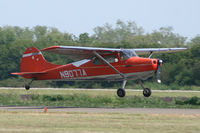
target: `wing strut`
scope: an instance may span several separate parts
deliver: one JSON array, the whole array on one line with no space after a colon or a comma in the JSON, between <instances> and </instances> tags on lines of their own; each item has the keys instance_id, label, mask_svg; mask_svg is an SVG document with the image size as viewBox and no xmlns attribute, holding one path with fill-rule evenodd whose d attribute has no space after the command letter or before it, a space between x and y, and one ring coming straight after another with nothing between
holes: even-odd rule
<instances>
[{"instance_id":1,"label":"wing strut","mask_svg":"<svg viewBox=\"0 0 200 133\"><path fill-rule=\"evenodd\" d=\"M150 51L150 54L148 58L151 58L152 54L153 56L153 51Z\"/></svg>"},{"instance_id":2,"label":"wing strut","mask_svg":"<svg viewBox=\"0 0 200 133\"><path fill-rule=\"evenodd\" d=\"M116 72L119 74L120 74L120 76L124 79L126 79L125 75L121 73L113 66L99 54L95 51L92 52L98 57L98 58L102 60L111 68Z\"/></svg>"}]
</instances>

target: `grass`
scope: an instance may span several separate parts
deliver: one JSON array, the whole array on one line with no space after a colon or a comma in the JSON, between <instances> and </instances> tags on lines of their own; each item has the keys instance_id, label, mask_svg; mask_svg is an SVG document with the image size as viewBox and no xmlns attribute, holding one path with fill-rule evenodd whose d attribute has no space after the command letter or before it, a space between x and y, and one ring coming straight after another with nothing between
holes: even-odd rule
<instances>
[{"instance_id":1,"label":"grass","mask_svg":"<svg viewBox=\"0 0 200 133\"><path fill-rule=\"evenodd\" d=\"M52 112L48 113L36 112L15 112L1 111L0 114L1 117L0 122L0 132L5 133L36 133L34 132L41 133L59 133L63 132L76 133L80 132L83 133L117 133L115 132L124 133L150 133L148 132L157 133L172 133L176 132L187 133L189 132L194 133L199 133L200 129L199 122L200 124L200 115L171 115L141 114L119 113L88 113L80 112L76 113L72 112Z\"/></svg>"},{"instance_id":2,"label":"grass","mask_svg":"<svg viewBox=\"0 0 200 133\"><path fill-rule=\"evenodd\" d=\"M60 133L64 132L75 133L117 133L115 132L124 133L150 133L148 132L157 133L172 133L176 132L187 133L189 132L194 133L199 133L200 129L199 122L200 124L200 115L196 115L160 114L143 114L121 113L96 113L74 112L51 112L43 113L45 112L11 111L0 111L0 132L5 133ZM32 89L28 91L21 89L0 89L0 105L27 105L50 106L86 107L161 107L184 108L200 108L200 105L191 105L190 102L193 102L200 97L200 92L153 92L151 98L144 98L142 95L142 91L135 91L127 90L127 94L125 98L118 98L116 95L116 90L68 90L60 89L62 90L54 89ZM180 104L176 104L176 98L178 98ZM197 101L194 103L198 103L198 99Z\"/></svg>"},{"instance_id":3,"label":"grass","mask_svg":"<svg viewBox=\"0 0 200 133\"><path fill-rule=\"evenodd\" d=\"M27 91L23 89L0 89L0 105L3 106L11 105L36 106L54 106L77 107L109 107L113 108L118 107L140 107L163 108L200 108L200 92L191 92L193 91L187 92L153 92L152 96L148 98L143 97L142 92L138 91L134 91L128 90L127 95L123 98L119 98L116 94L116 90L68 90L60 89L62 90L54 89L56 90L50 89L34 89Z\"/></svg>"}]
</instances>

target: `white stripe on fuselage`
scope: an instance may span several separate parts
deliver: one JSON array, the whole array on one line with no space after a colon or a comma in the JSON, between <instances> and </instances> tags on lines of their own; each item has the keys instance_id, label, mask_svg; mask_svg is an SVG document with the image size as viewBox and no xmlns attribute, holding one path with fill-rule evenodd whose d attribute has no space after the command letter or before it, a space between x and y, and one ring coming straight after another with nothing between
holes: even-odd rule
<instances>
[{"instance_id":1,"label":"white stripe on fuselage","mask_svg":"<svg viewBox=\"0 0 200 133\"><path fill-rule=\"evenodd\" d=\"M37 55L43 54L40 52L34 52L36 53L31 53L25 54L24 53L23 58L26 57Z\"/></svg>"},{"instance_id":2,"label":"white stripe on fuselage","mask_svg":"<svg viewBox=\"0 0 200 133\"><path fill-rule=\"evenodd\" d=\"M83 59L85 60L76 61L78 62L74 62L71 64L77 67L79 67L84 64L90 61L89 59Z\"/></svg>"}]
</instances>

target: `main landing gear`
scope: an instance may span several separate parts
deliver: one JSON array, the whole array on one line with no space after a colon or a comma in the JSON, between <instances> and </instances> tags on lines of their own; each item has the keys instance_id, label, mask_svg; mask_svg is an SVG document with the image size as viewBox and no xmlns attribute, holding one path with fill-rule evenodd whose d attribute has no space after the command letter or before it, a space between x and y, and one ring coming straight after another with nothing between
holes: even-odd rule
<instances>
[{"instance_id":1,"label":"main landing gear","mask_svg":"<svg viewBox=\"0 0 200 133\"><path fill-rule=\"evenodd\" d=\"M124 97L126 94L125 88L124 90L127 80L124 80L122 86L122 88L119 88L117 91L117 95L120 97Z\"/></svg>"},{"instance_id":2,"label":"main landing gear","mask_svg":"<svg viewBox=\"0 0 200 133\"><path fill-rule=\"evenodd\" d=\"M31 89L30 88L31 83L35 80L33 78L29 83L25 85L25 89L27 90Z\"/></svg>"},{"instance_id":3,"label":"main landing gear","mask_svg":"<svg viewBox=\"0 0 200 133\"><path fill-rule=\"evenodd\" d=\"M117 91L117 95L120 97L124 97L126 94L125 88L124 90L127 80L123 80L122 88L119 88ZM147 88L145 88L141 80L139 80L139 82L140 84L143 89L143 93L144 97L148 97L151 96L151 92L152 94L151 89Z\"/></svg>"},{"instance_id":4,"label":"main landing gear","mask_svg":"<svg viewBox=\"0 0 200 133\"><path fill-rule=\"evenodd\" d=\"M151 89L147 88L145 88L141 80L139 80L139 82L141 86L143 89L143 94L146 98L147 97L151 96L151 92L152 94Z\"/></svg>"}]
</instances>

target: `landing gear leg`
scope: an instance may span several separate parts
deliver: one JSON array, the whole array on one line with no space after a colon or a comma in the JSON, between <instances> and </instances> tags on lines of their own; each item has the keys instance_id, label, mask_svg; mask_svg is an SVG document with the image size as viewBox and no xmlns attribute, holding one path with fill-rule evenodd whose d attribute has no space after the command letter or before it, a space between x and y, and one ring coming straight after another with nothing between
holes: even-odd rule
<instances>
[{"instance_id":1,"label":"landing gear leg","mask_svg":"<svg viewBox=\"0 0 200 133\"><path fill-rule=\"evenodd\" d=\"M151 89L147 88L145 88L141 80L139 80L139 82L141 86L143 89L143 94L146 98L147 97L151 96L151 92L152 94Z\"/></svg>"},{"instance_id":2,"label":"landing gear leg","mask_svg":"<svg viewBox=\"0 0 200 133\"><path fill-rule=\"evenodd\" d=\"M126 94L125 88L124 90L127 80L123 80L122 88L119 88L117 91L117 95L120 97L124 97Z\"/></svg>"},{"instance_id":3,"label":"landing gear leg","mask_svg":"<svg viewBox=\"0 0 200 133\"><path fill-rule=\"evenodd\" d=\"M31 89L30 88L31 83L35 80L33 78L29 83L25 85L25 89L27 90Z\"/></svg>"}]
</instances>

